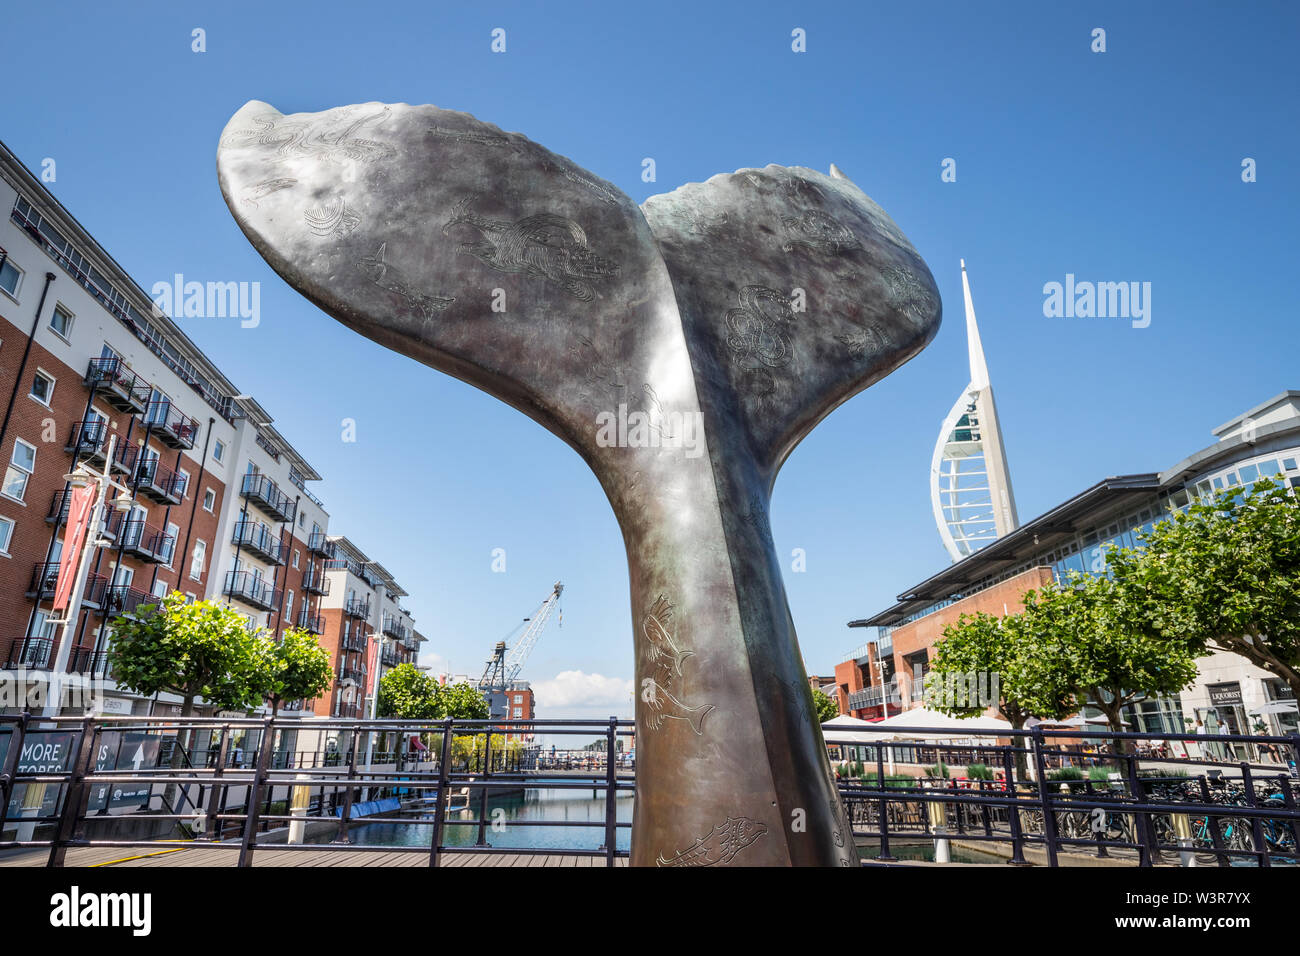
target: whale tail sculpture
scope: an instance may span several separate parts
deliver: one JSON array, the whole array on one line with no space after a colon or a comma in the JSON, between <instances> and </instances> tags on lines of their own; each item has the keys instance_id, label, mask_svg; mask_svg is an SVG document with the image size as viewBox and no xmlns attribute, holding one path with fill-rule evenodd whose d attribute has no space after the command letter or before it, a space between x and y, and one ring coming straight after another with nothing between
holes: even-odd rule
<instances>
[{"instance_id":1,"label":"whale tail sculpture","mask_svg":"<svg viewBox=\"0 0 1300 956\"><path fill-rule=\"evenodd\" d=\"M246 236L274 269L321 309L365 336L489 392L528 415L570 444L597 475L621 525L628 555L636 664L638 769L631 862L637 866L689 859L698 865L854 865L858 861L811 701L771 537L768 508L775 475L796 444L835 407L917 354L937 332L941 303L929 269L887 214L840 173L771 166L721 175L636 204L606 181L518 134L433 106L367 104L287 116L256 100L233 116L221 139L216 166L225 200Z\"/></svg>"}]
</instances>

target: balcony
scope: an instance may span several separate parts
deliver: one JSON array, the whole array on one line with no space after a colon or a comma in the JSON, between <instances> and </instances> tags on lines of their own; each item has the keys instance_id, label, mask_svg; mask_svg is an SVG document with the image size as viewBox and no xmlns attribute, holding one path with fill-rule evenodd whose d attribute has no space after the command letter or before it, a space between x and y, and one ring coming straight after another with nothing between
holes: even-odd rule
<instances>
[{"instance_id":1,"label":"balcony","mask_svg":"<svg viewBox=\"0 0 1300 956\"><path fill-rule=\"evenodd\" d=\"M296 518L296 502L279 489L276 483L264 474L246 474L242 480L241 493L249 502L269 516L278 521L291 522Z\"/></svg>"},{"instance_id":2,"label":"balcony","mask_svg":"<svg viewBox=\"0 0 1300 956\"><path fill-rule=\"evenodd\" d=\"M309 564L304 574L302 589L309 593L324 596L330 593L330 583L323 566L313 562Z\"/></svg>"},{"instance_id":3,"label":"balcony","mask_svg":"<svg viewBox=\"0 0 1300 956\"><path fill-rule=\"evenodd\" d=\"M350 617L359 619L368 620L370 612L370 604L368 600L363 601L356 599L345 601L344 610L345 614Z\"/></svg>"},{"instance_id":4,"label":"balcony","mask_svg":"<svg viewBox=\"0 0 1300 956\"><path fill-rule=\"evenodd\" d=\"M147 562L165 564L169 564L175 547L175 538L164 530L147 524L144 519L134 518L123 522L119 544L125 553Z\"/></svg>"},{"instance_id":5,"label":"balcony","mask_svg":"<svg viewBox=\"0 0 1300 956\"><path fill-rule=\"evenodd\" d=\"M50 670L57 661L58 642L54 639L31 637L15 641L12 645L5 665L7 669L25 668L31 670ZM66 667L66 673L108 675L107 652L96 653L90 648L74 648L70 652Z\"/></svg>"},{"instance_id":6,"label":"balcony","mask_svg":"<svg viewBox=\"0 0 1300 956\"><path fill-rule=\"evenodd\" d=\"M60 527L66 524L68 518L71 496L71 491L61 491L54 492L50 509L45 518L46 523L52 524L57 523ZM121 528L124 517L122 513L107 508L102 511L101 523L99 531L100 535L111 540L115 540Z\"/></svg>"},{"instance_id":7,"label":"balcony","mask_svg":"<svg viewBox=\"0 0 1300 956\"><path fill-rule=\"evenodd\" d=\"M404 641L408 638L410 631L401 620L395 616L389 615L384 615L382 626L383 633L400 641Z\"/></svg>"},{"instance_id":8,"label":"balcony","mask_svg":"<svg viewBox=\"0 0 1300 956\"><path fill-rule=\"evenodd\" d=\"M119 358L98 358L91 360L83 383L94 392L103 396L107 402L123 412L142 413L148 405L151 394L150 385L133 371Z\"/></svg>"},{"instance_id":9,"label":"balcony","mask_svg":"<svg viewBox=\"0 0 1300 956\"><path fill-rule=\"evenodd\" d=\"M343 650L351 652L363 652L366 650L367 642L365 638L350 635L341 642Z\"/></svg>"},{"instance_id":10,"label":"balcony","mask_svg":"<svg viewBox=\"0 0 1300 956\"><path fill-rule=\"evenodd\" d=\"M35 564L25 596L29 599L40 601L52 600L55 594L57 579L61 562L40 562Z\"/></svg>"},{"instance_id":11,"label":"balcony","mask_svg":"<svg viewBox=\"0 0 1300 956\"><path fill-rule=\"evenodd\" d=\"M183 414L167 399L149 402L145 419L146 423L151 426L151 433L172 449L192 449L199 429L197 420Z\"/></svg>"},{"instance_id":12,"label":"balcony","mask_svg":"<svg viewBox=\"0 0 1300 956\"><path fill-rule=\"evenodd\" d=\"M232 536L232 543L248 550L269 563L282 566L285 562L285 547L280 540L267 526L249 521L236 522Z\"/></svg>"},{"instance_id":13,"label":"balcony","mask_svg":"<svg viewBox=\"0 0 1300 956\"><path fill-rule=\"evenodd\" d=\"M108 423L100 418L75 422L64 448L65 452L74 456L75 461L96 460L102 461L105 457L109 431Z\"/></svg>"},{"instance_id":14,"label":"balcony","mask_svg":"<svg viewBox=\"0 0 1300 956\"><path fill-rule=\"evenodd\" d=\"M322 557L328 560L333 560L336 555L336 547L334 543L327 540L327 536L325 532L315 532L310 535L308 547L311 553Z\"/></svg>"},{"instance_id":15,"label":"balcony","mask_svg":"<svg viewBox=\"0 0 1300 956\"><path fill-rule=\"evenodd\" d=\"M158 458L141 455L141 448L124 446L120 455L115 455L128 473L128 483L138 482L138 491L155 502L166 505L180 505L185 497L187 479L162 464Z\"/></svg>"},{"instance_id":16,"label":"balcony","mask_svg":"<svg viewBox=\"0 0 1300 956\"><path fill-rule=\"evenodd\" d=\"M296 616L295 623L297 627L316 635L321 635L324 631L324 619L323 615L310 615L306 607Z\"/></svg>"},{"instance_id":17,"label":"balcony","mask_svg":"<svg viewBox=\"0 0 1300 956\"><path fill-rule=\"evenodd\" d=\"M418 652L420 643L413 635L402 640L403 646L408 650L414 652Z\"/></svg>"},{"instance_id":18,"label":"balcony","mask_svg":"<svg viewBox=\"0 0 1300 956\"><path fill-rule=\"evenodd\" d=\"M105 582L103 600L100 609L101 614L110 618L134 614L141 606L156 605L162 600L150 593L126 584L109 584Z\"/></svg>"},{"instance_id":19,"label":"balcony","mask_svg":"<svg viewBox=\"0 0 1300 956\"><path fill-rule=\"evenodd\" d=\"M344 668L339 675L340 682L345 684L350 683L360 686L364 684L366 672L364 668L359 669L349 668Z\"/></svg>"},{"instance_id":20,"label":"balcony","mask_svg":"<svg viewBox=\"0 0 1300 956\"><path fill-rule=\"evenodd\" d=\"M223 594L241 601L261 610L274 610L279 607L281 592L268 583L257 573L246 571L233 571L227 573L223 589Z\"/></svg>"}]
</instances>

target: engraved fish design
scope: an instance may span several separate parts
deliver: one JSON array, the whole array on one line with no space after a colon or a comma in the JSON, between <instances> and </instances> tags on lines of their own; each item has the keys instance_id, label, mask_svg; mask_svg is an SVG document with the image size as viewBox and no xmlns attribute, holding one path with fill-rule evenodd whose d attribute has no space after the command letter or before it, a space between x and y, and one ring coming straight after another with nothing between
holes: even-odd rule
<instances>
[{"instance_id":1,"label":"engraved fish design","mask_svg":"<svg viewBox=\"0 0 1300 956\"><path fill-rule=\"evenodd\" d=\"M680 649L669 629L672 621L672 606L663 595L659 595L648 611L642 623L643 634L647 640L648 656L651 663L657 666L663 665L669 671L664 683L670 682L673 675L682 676L682 663L688 658L695 655L693 651Z\"/></svg>"},{"instance_id":2,"label":"engraved fish design","mask_svg":"<svg viewBox=\"0 0 1300 956\"><path fill-rule=\"evenodd\" d=\"M661 853L655 863L661 867L687 867L710 866L729 863L735 856L769 831L766 825L743 816L736 818L729 817L709 834L696 841L690 846L666 859Z\"/></svg>"},{"instance_id":3,"label":"engraved fish design","mask_svg":"<svg viewBox=\"0 0 1300 956\"><path fill-rule=\"evenodd\" d=\"M689 707L668 691L653 678L645 678L642 682L641 700L647 705L646 724L652 730L660 729L665 719L679 719L687 721L697 736L703 736L703 721L715 707L711 704L703 704L693 708Z\"/></svg>"},{"instance_id":4,"label":"engraved fish design","mask_svg":"<svg viewBox=\"0 0 1300 956\"><path fill-rule=\"evenodd\" d=\"M293 178L275 178L255 184L244 190L240 201L254 207L258 207L258 201L273 192L290 187L296 184L297 180Z\"/></svg>"},{"instance_id":5,"label":"engraved fish design","mask_svg":"<svg viewBox=\"0 0 1300 956\"><path fill-rule=\"evenodd\" d=\"M458 251L472 255L499 272L542 278L559 286L580 301L590 301L595 297L591 280L618 275L619 265L589 250L587 234L577 223L564 217L548 213L530 215L513 222L489 219L467 211L472 196L456 204L452 216L443 227L443 234L456 225L465 224L479 230L480 240L458 244Z\"/></svg>"},{"instance_id":6,"label":"engraved fish design","mask_svg":"<svg viewBox=\"0 0 1300 956\"><path fill-rule=\"evenodd\" d=\"M405 299L425 318L429 318L436 312L444 311L455 301L453 297L447 297L424 294L412 288L407 278L397 268L385 262L386 250L385 241L374 254L358 260L358 265L366 276L376 285Z\"/></svg>"}]
</instances>

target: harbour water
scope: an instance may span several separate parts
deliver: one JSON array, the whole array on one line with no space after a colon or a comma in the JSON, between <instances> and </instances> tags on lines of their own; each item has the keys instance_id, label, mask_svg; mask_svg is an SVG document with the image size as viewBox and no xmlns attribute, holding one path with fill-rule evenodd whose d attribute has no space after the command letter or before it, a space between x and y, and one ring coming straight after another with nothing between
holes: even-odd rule
<instances>
[{"instance_id":1,"label":"harbour water","mask_svg":"<svg viewBox=\"0 0 1300 956\"><path fill-rule=\"evenodd\" d=\"M600 848L604 842L605 794L601 791L560 789L540 789L524 793L488 795L486 815L488 822L484 839L495 848L546 849L564 850ZM356 844L379 846L427 846L431 839L432 808L423 815L430 823L413 823L394 818L393 822L373 822L358 825L350 829L350 840ZM449 813L445 825L444 846L474 846L478 837L478 794L472 794L471 809ZM634 794L627 792L616 795L616 816L619 823L631 823ZM626 851L630 845L630 828L619 828L616 848ZM331 842L333 833L322 833L309 838L308 842ZM565 824L591 824L586 825L534 825L541 821L559 821Z\"/></svg>"}]
</instances>

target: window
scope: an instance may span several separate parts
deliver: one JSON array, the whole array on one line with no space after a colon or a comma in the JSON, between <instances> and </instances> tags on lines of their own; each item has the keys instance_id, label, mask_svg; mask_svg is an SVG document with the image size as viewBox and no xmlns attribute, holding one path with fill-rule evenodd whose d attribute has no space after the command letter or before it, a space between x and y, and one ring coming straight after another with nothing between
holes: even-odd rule
<instances>
[{"instance_id":1,"label":"window","mask_svg":"<svg viewBox=\"0 0 1300 956\"><path fill-rule=\"evenodd\" d=\"M161 599L165 598L168 592L168 586L166 582L160 580L155 582L152 589L152 593L155 598Z\"/></svg>"},{"instance_id":2,"label":"window","mask_svg":"<svg viewBox=\"0 0 1300 956\"><path fill-rule=\"evenodd\" d=\"M7 554L9 545L12 537L14 522L8 518L0 517L0 553Z\"/></svg>"},{"instance_id":3,"label":"window","mask_svg":"<svg viewBox=\"0 0 1300 956\"><path fill-rule=\"evenodd\" d=\"M56 304L48 326L63 339L69 340L74 317L71 312L60 304Z\"/></svg>"},{"instance_id":4,"label":"window","mask_svg":"<svg viewBox=\"0 0 1300 956\"><path fill-rule=\"evenodd\" d=\"M1293 458L1289 458L1283 460L1283 465L1286 471L1292 471L1297 470L1297 459Z\"/></svg>"},{"instance_id":5,"label":"window","mask_svg":"<svg viewBox=\"0 0 1300 956\"><path fill-rule=\"evenodd\" d=\"M306 516L305 512L300 512L298 518L298 523L300 528L305 528L305 524Z\"/></svg>"},{"instance_id":6,"label":"window","mask_svg":"<svg viewBox=\"0 0 1300 956\"><path fill-rule=\"evenodd\" d=\"M207 488L204 493L203 500L203 509L209 512L213 512L215 505L215 491L211 488Z\"/></svg>"},{"instance_id":7,"label":"window","mask_svg":"<svg viewBox=\"0 0 1300 956\"><path fill-rule=\"evenodd\" d=\"M169 522L166 526L166 533L169 539L166 545L166 557L165 566L170 569L173 565L173 561L180 534L180 528L175 524Z\"/></svg>"},{"instance_id":8,"label":"window","mask_svg":"<svg viewBox=\"0 0 1300 956\"><path fill-rule=\"evenodd\" d=\"M226 450L226 444L221 440L219 439L215 441L213 449L213 460L219 463L224 461Z\"/></svg>"},{"instance_id":9,"label":"window","mask_svg":"<svg viewBox=\"0 0 1300 956\"><path fill-rule=\"evenodd\" d=\"M188 496L190 475L185 469L178 469L177 474L180 484L181 498Z\"/></svg>"},{"instance_id":10,"label":"window","mask_svg":"<svg viewBox=\"0 0 1300 956\"><path fill-rule=\"evenodd\" d=\"M522 708L516 706L513 710L513 718L518 719L522 717Z\"/></svg>"},{"instance_id":11,"label":"window","mask_svg":"<svg viewBox=\"0 0 1300 956\"><path fill-rule=\"evenodd\" d=\"M203 574L206 557L206 542L200 539L195 541L189 573L189 577L193 580L200 580Z\"/></svg>"},{"instance_id":12,"label":"window","mask_svg":"<svg viewBox=\"0 0 1300 956\"><path fill-rule=\"evenodd\" d=\"M0 265L0 289L16 300L23 272L7 258Z\"/></svg>"},{"instance_id":13,"label":"window","mask_svg":"<svg viewBox=\"0 0 1300 956\"><path fill-rule=\"evenodd\" d=\"M0 490L5 496L18 501L23 501L28 482L34 470L36 453L36 447L20 439L15 439L14 446L11 456L11 462L6 471L3 488Z\"/></svg>"},{"instance_id":14,"label":"window","mask_svg":"<svg viewBox=\"0 0 1300 956\"><path fill-rule=\"evenodd\" d=\"M294 548L292 558L292 566L295 570L299 568L299 550Z\"/></svg>"},{"instance_id":15,"label":"window","mask_svg":"<svg viewBox=\"0 0 1300 956\"><path fill-rule=\"evenodd\" d=\"M286 592L284 612L286 617L291 616L293 607L294 597L294 593L291 589Z\"/></svg>"},{"instance_id":16,"label":"window","mask_svg":"<svg viewBox=\"0 0 1300 956\"><path fill-rule=\"evenodd\" d=\"M51 401L56 379L46 373L38 370L34 376L30 392L30 396L39 402L48 406Z\"/></svg>"}]
</instances>

